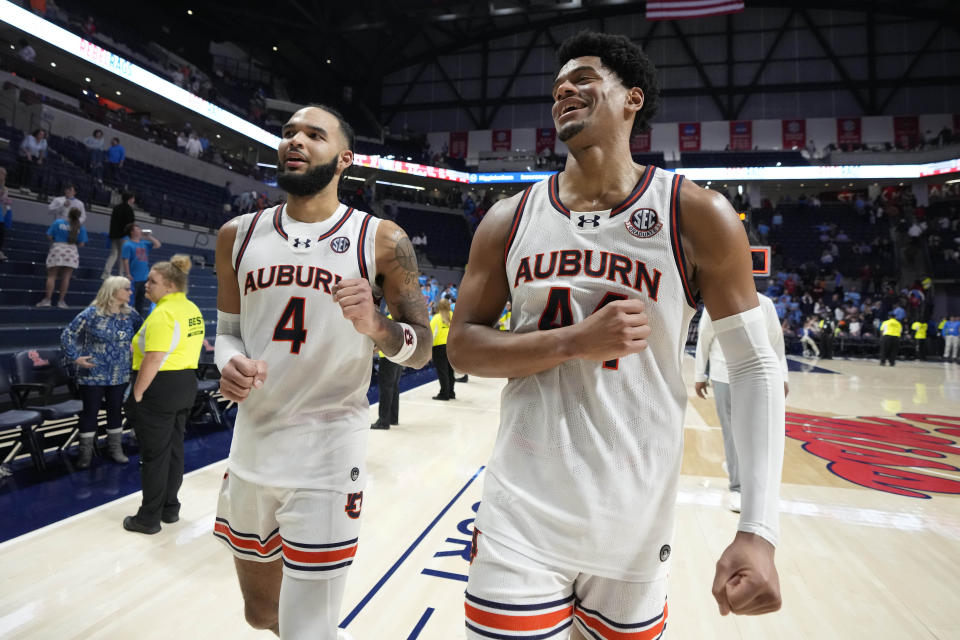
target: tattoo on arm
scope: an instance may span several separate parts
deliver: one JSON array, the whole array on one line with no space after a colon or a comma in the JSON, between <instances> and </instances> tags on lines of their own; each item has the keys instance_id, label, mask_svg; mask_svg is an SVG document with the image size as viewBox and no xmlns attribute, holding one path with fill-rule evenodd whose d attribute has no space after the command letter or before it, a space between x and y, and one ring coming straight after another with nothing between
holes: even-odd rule
<instances>
[{"instance_id":1,"label":"tattoo on arm","mask_svg":"<svg viewBox=\"0 0 960 640\"><path fill-rule=\"evenodd\" d=\"M408 285L417 281L419 271L416 256L411 242L407 236L398 233L399 238L395 245L394 252L394 258L399 266L403 271L404 284Z\"/></svg>"}]
</instances>

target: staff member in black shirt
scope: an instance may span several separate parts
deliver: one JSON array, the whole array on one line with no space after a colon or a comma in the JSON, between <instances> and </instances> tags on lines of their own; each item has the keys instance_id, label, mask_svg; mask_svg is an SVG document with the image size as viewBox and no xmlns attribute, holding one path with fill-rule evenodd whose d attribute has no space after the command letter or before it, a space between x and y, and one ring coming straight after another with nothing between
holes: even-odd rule
<instances>
[{"instance_id":1,"label":"staff member in black shirt","mask_svg":"<svg viewBox=\"0 0 960 640\"><path fill-rule=\"evenodd\" d=\"M101 278L105 279L110 276L114 265L120 257L123 245L127 238L127 226L135 222L135 217L133 207L135 200L134 194L124 191L121 195L122 202L113 209L110 221L109 235L111 246L111 251L105 264Z\"/></svg>"},{"instance_id":2,"label":"staff member in black shirt","mask_svg":"<svg viewBox=\"0 0 960 640\"><path fill-rule=\"evenodd\" d=\"M133 339L134 352L132 389L125 408L140 445L141 478L143 495L142 504L137 514L124 518L123 527L130 531L151 534L161 531L160 522L171 523L178 521L180 505L177 494L182 482L184 463L183 449L184 429L197 392L196 370L204 338L204 320L198 307L186 298L187 276L192 263L187 255L177 254L168 262L156 263L150 270L146 286L146 297L157 304Z\"/></svg>"}]
</instances>

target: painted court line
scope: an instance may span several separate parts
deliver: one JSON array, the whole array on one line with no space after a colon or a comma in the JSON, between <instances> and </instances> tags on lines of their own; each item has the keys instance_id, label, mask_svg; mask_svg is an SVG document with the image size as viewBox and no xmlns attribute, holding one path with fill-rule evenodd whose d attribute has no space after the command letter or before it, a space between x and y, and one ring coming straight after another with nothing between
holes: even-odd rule
<instances>
[{"instance_id":1,"label":"painted court line","mask_svg":"<svg viewBox=\"0 0 960 640\"><path fill-rule=\"evenodd\" d=\"M425 538L439 521L468 488L486 466L481 466L458 492L400 557L344 619L338 627L345 629L355 618L390 578L415 549Z\"/></svg>"},{"instance_id":2,"label":"painted court line","mask_svg":"<svg viewBox=\"0 0 960 640\"><path fill-rule=\"evenodd\" d=\"M416 640L425 626L430 617L434 611L434 608L428 607L415 626L406 640Z\"/></svg>"}]
</instances>

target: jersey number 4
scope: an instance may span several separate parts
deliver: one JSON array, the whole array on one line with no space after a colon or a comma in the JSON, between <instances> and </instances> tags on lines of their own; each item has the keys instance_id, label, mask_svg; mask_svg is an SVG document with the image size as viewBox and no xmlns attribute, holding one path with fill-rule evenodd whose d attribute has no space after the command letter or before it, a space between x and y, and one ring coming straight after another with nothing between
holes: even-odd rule
<instances>
[{"instance_id":1,"label":"jersey number 4","mask_svg":"<svg viewBox=\"0 0 960 640\"><path fill-rule=\"evenodd\" d=\"M547 302L538 324L539 330L548 330L573 325L573 318L570 299L570 289L566 287L552 287L549 293ZM592 313L596 313L601 308L613 301L627 299L626 295L611 292L607 292L595 308ZM603 368L614 370L618 369L618 359L603 362Z\"/></svg>"},{"instance_id":2,"label":"jersey number 4","mask_svg":"<svg viewBox=\"0 0 960 640\"><path fill-rule=\"evenodd\" d=\"M301 346L306 339L307 331L304 327L305 303L305 297L291 297L275 327L273 341L291 341L290 350L291 354L299 354Z\"/></svg>"}]
</instances>

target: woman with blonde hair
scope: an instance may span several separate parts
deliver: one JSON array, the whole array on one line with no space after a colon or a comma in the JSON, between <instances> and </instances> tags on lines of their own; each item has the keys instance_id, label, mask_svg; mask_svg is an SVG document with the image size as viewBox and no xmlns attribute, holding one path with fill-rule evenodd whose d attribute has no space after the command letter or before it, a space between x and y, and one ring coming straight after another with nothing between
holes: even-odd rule
<instances>
[{"instance_id":1,"label":"woman with blonde hair","mask_svg":"<svg viewBox=\"0 0 960 640\"><path fill-rule=\"evenodd\" d=\"M121 445L122 404L124 391L130 378L131 362L130 340L143 323L142 317L128 305L131 295L130 282L123 276L108 277L102 284L93 303L78 314L61 333L61 345L67 362L77 366L77 380L83 404L79 422L79 456L76 463L77 468L85 469L91 464L100 408L104 400L107 416L108 457L119 464L128 462Z\"/></svg>"},{"instance_id":2,"label":"woman with blonde hair","mask_svg":"<svg viewBox=\"0 0 960 640\"><path fill-rule=\"evenodd\" d=\"M440 393L432 399L444 401L455 399L454 384L455 384L454 373L447 356L447 340L452 316L450 299L443 298L436 303L437 312L431 319L430 325L434 336L433 347L433 362L437 372L440 385Z\"/></svg>"},{"instance_id":3,"label":"woman with blonde hair","mask_svg":"<svg viewBox=\"0 0 960 640\"><path fill-rule=\"evenodd\" d=\"M145 288L146 298L157 304L133 339L133 361L134 377L125 408L140 445L141 462L142 504L137 514L124 518L123 525L126 530L153 535L161 530L160 522L173 523L179 520L178 492L182 481L184 463L183 444L185 425L197 393L196 370L204 339L204 320L198 307L186 297L188 274L192 265L189 256L177 253L169 262L159 262L150 269Z\"/></svg>"}]
</instances>

